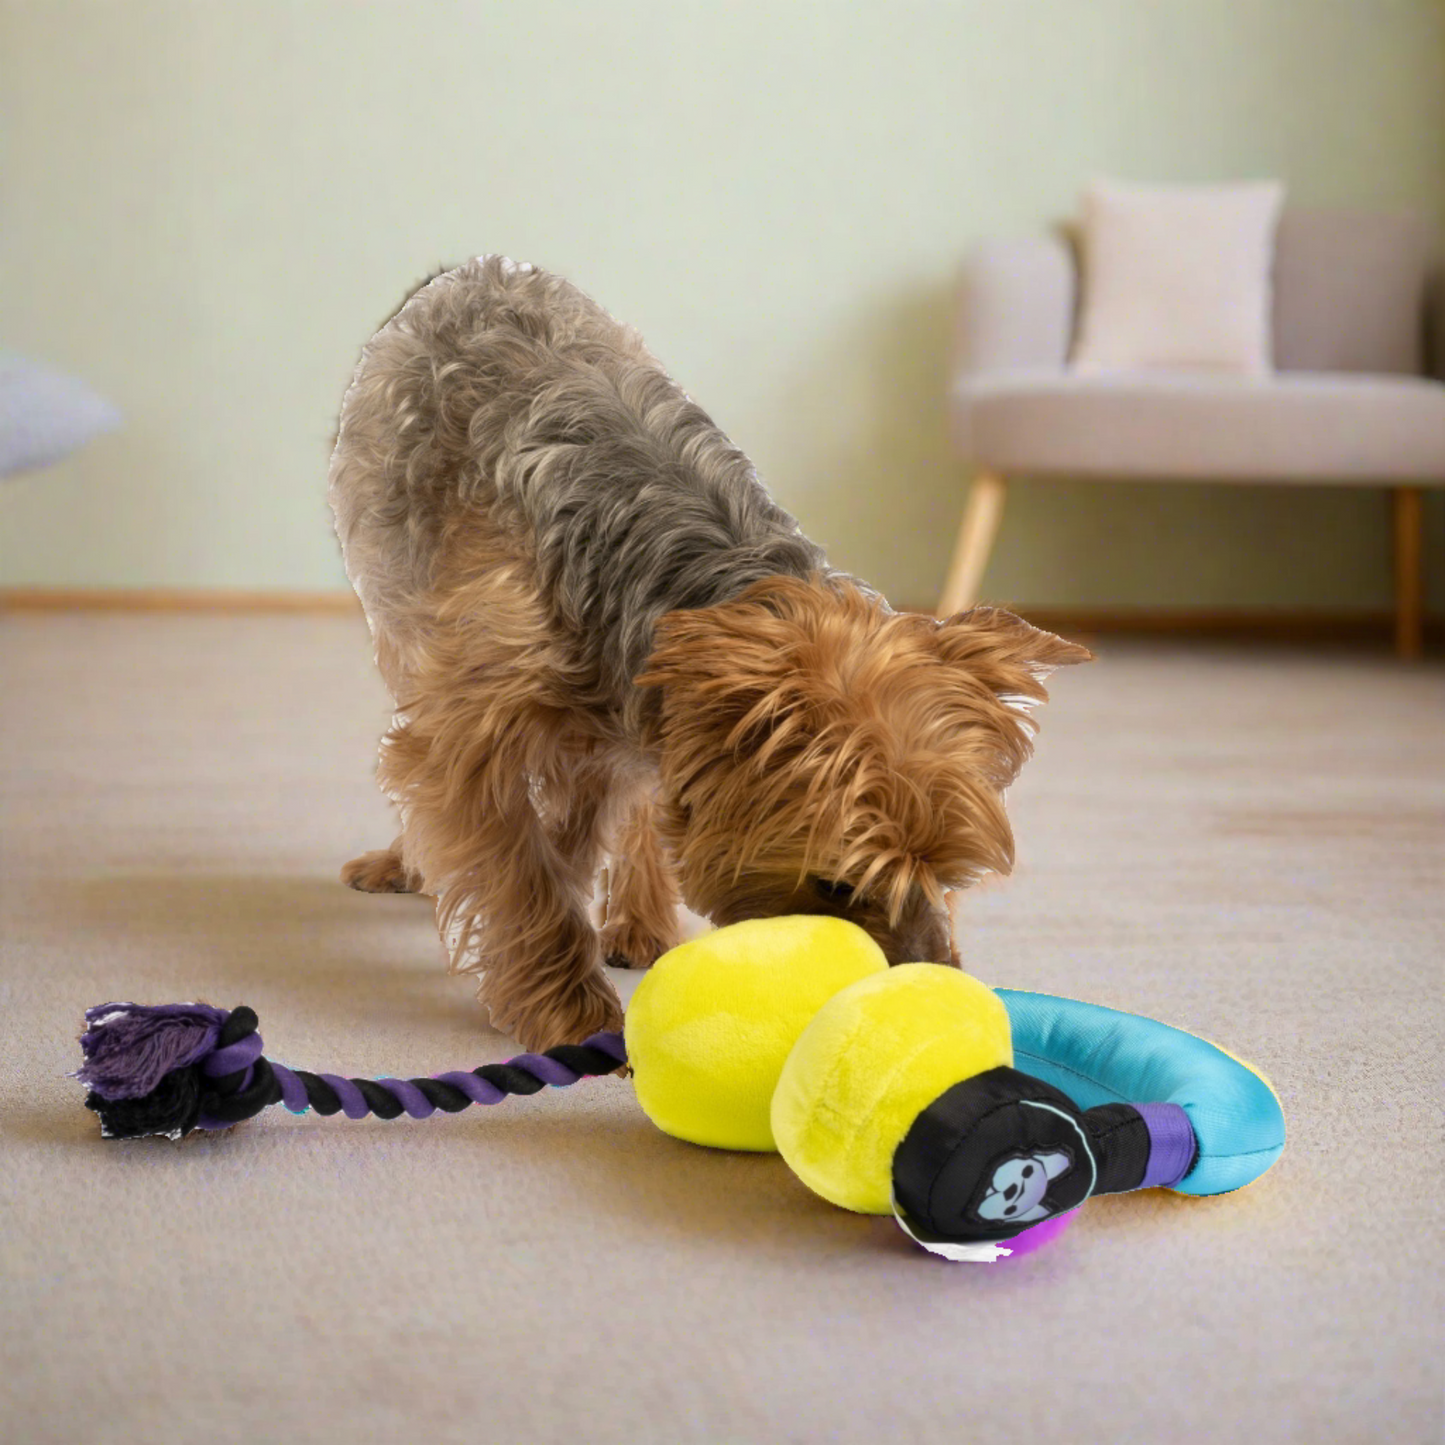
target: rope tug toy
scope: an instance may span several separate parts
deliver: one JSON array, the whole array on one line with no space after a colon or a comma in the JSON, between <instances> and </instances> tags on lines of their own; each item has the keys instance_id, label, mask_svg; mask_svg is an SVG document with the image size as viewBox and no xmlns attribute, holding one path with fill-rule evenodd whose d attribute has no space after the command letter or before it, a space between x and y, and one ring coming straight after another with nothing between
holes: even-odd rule
<instances>
[{"instance_id":1,"label":"rope tug toy","mask_svg":"<svg viewBox=\"0 0 1445 1445\"><path fill-rule=\"evenodd\" d=\"M1282 1153L1286 1131L1279 1101L1266 1078L1216 1045L1162 1023L1092 1004L1016 990L993 990L955 968L922 963L891 966L864 930L841 919L804 916L737 923L674 948L654 965L633 994L623 1033L598 1033L583 1042L428 1078L366 1080L292 1070L266 1058L255 1012L196 1003L151 1006L115 1002L87 1010L79 1078L109 1140L227 1128L281 1102L293 1113L418 1119L574 1083L630 1064L641 1109L665 1132L695 1145L780 1153L797 1177L821 1197L854 1212L888 1215L922 1246L949 1259L982 1261L1027 1254L1059 1235L1089 1196L1161 1186L1191 1196L1236 1191L1260 1177Z\"/></svg>"}]
</instances>

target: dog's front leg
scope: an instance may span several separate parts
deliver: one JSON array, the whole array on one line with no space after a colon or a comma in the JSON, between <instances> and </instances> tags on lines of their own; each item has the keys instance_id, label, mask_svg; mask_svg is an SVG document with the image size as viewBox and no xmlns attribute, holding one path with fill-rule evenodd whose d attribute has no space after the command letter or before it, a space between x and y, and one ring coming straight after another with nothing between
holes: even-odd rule
<instances>
[{"instance_id":1,"label":"dog's front leg","mask_svg":"<svg viewBox=\"0 0 1445 1445\"><path fill-rule=\"evenodd\" d=\"M523 786L512 790L504 806L488 814L484 824L472 836L470 865L458 871L438 893L438 916L452 950L453 968L481 973L478 997L487 1006L494 1026L512 1035L528 1050L539 1051L564 1043L579 1042L594 1032L622 1028L622 1005L603 968L600 943L587 911L590 882L597 861L596 806L590 799L578 800L564 828L548 830Z\"/></svg>"},{"instance_id":2,"label":"dog's front leg","mask_svg":"<svg viewBox=\"0 0 1445 1445\"><path fill-rule=\"evenodd\" d=\"M441 732L430 736L413 726L392 730L382 763L383 782L402 809L407 852L437 897L438 922L454 971L477 972L481 979L478 996L489 1009L492 1022L533 1051L581 1041L594 1032L622 1028L623 1006L603 969L600 942L588 914L592 881L600 855L598 820L606 784L583 768L556 767L552 775L567 778L565 790L555 784L545 800L517 751L467 732L468 750L461 751ZM528 736L520 718L509 731L512 738Z\"/></svg>"},{"instance_id":3,"label":"dog's front leg","mask_svg":"<svg viewBox=\"0 0 1445 1445\"><path fill-rule=\"evenodd\" d=\"M607 964L626 968L647 968L680 940L678 889L654 822L655 805L648 799L641 799L632 807L616 839L613 861L609 869L605 919L601 934L602 952Z\"/></svg>"}]
</instances>

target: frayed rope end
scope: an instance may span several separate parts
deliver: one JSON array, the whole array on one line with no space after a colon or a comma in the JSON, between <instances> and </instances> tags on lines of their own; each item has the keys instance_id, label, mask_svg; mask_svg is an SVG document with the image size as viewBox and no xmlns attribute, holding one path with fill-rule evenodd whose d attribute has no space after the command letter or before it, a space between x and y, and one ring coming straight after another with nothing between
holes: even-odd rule
<instances>
[{"instance_id":1,"label":"frayed rope end","mask_svg":"<svg viewBox=\"0 0 1445 1445\"><path fill-rule=\"evenodd\" d=\"M209 1080L202 1078L203 1064L216 1053L230 1012L201 1003L144 1006L131 1003L109 1003L86 1010L86 1029L79 1038L85 1062L73 1076L88 1089L85 1105L100 1116L103 1138L116 1139L157 1135L182 1138L198 1125Z\"/></svg>"}]
</instances>

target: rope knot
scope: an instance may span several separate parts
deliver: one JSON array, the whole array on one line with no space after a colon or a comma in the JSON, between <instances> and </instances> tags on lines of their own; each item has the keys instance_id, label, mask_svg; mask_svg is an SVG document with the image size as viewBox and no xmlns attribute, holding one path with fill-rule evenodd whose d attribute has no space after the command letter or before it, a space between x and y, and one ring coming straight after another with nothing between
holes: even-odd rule
<instances>
[{"instance_id":1,"label":"rope knot","mask_svg":"<svg viewBox=\"0 0 1445 1445\"><path fill-rule=\"evenodd\" d=\"M250 1007L241 1006L231 1012L219 1031L215 1048L200 1064L202 1080L198 1126L205 1128L225 1127L252 1117L281 1098L281 1090L271 1063L262 1055L263 1041L258 1031L259 1018Z\"/></svg>"}]
</instances>

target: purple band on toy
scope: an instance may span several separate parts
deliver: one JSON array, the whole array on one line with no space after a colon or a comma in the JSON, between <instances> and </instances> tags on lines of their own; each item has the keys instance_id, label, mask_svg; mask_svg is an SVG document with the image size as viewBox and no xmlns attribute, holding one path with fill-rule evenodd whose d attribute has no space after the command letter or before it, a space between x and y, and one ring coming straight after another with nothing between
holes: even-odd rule
<instances>
[{"instance_id":1,"label":"purple band on toy","mask_svg":"<svg viewBox=\"0 0 1445 1445\"><path fill-rule=\"evenodd\" d=\"M527 1053L514 1057L506 1062L523 1069L545 1083L555 1086L563 1086L575 1083L582 1076L561 1062L536 1053Z\"/></svg>"},{"instance_id":2,"label":"purple band on toy","mask_svg":"<svg viewBox=\"0 0 1445 1445\"><path fill-rule=\"evenodd\" d=\"M350 1080L331 1073L322 1073L317 1076L333 1088L341 1102L343 1113L349 1118L355 1120L369 1116L370 1110L361 1092Z\"/></svg>"},{"instance_id":3,"label":"purple band on toy","mask_svg":"<svg viewBox=\"0 0 1445 1445\"><path fill-rule=\"evenodd\" d=\"M504 1091L472 1072L454 1071L435 1076L439 1082L445 1083L457 1088L468 1096L471 1102L478 1105L491 1105L499 1102L508 1096Z\"/></svg>"},{"instance_id":4,"label":"purple band on toy","mask_svg":"<svg viewBox=\"0 0 1445 1445\"><path fill-rule=\"evenodd\" d=\"M414 1119L429 1118L436 1108L414 1084L405 1080L394 1078L383 1078L376 1081L391 1094L400 1103L407 1114Z\"/></svg>"},{"instance_id":5,"label":"purple band on toy","mask_svg":"<svg viewBox=\"0 0 1445 1445\"><path fill-rule=\"evenodd\" d=\"M292 1113L303 1113L309 1110L310 1105L303 1085L291 1070L282 1065L272 1063L272 1070L281 1089L283 1105Z\"/></svg>"},{"instance_id":6,"label":"purple band on toy","mask_svg":"<svg viewBox=\"0 0 1445 1445\"><path fill-rule=\"evenodd\" d=\"M208 1077L219 1078L249 1068L262 1055L263 1041L259 1033L253 1032L231 1045L215 1050L204 1060L203 1071Z\"/></svg>"},{"instance_id":7,"label":"purple band on toy","mask_svg":"<svg viewBox=\"0 0 1445 1445\"><path fill-rule=\"evenodd\" d=\"M608 1054L620 1063L627 1063L627 1052L623 1034L616 1031L605 1031L590 1036L582 1042L586 1045Z\"/></svg>"},{"instance_id":8,"label":"purple band on toy","mask_svg":"<svg viewBox=\"0 0 1445 1445\"><path fill-rule=\"evenodd\" d=\"M1197 1151L1197 1140L1187 1114L1182 1106L1165 1103L1135 1105L1145 1122L1150 1138L1150 1153L1144 1177L1137 1188L1170 1187L1180 1182L1193 1164Z\"/></svg>"}]
</instances>

